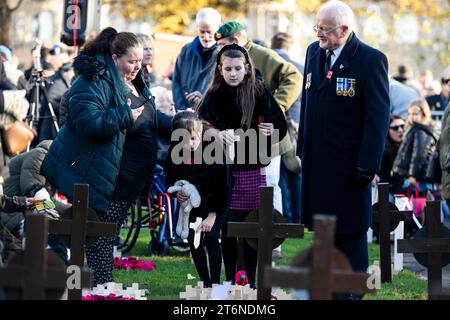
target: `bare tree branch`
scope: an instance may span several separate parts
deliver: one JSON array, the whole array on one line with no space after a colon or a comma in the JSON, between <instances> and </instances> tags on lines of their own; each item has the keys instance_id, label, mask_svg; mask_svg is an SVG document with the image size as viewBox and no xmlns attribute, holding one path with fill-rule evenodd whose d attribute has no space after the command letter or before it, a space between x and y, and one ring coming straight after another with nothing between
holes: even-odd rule
<instances>
[{"instance_id":1,"label":"bare tree branch","mask_svg":"<svg viewBox=\"0 0 450 320\"><path fill-rule=\"evenodd\" d=\"M23 1L24 0L18 0L17 5L11 8L9 8L8 3L6 3L7 9L11 12L12 12L18 9L19 8Z\"/></svg>"}]
</instances>

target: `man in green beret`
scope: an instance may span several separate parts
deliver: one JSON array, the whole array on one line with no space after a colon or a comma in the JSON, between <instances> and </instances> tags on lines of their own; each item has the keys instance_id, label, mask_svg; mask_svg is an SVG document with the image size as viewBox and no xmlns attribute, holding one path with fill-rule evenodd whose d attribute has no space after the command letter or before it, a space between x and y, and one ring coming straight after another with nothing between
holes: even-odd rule
<instances>
[{"instance_id":1,"label":"man in green beret","mask_svg":"<svg viewBox=\"0 0 450 320\"><path fill-rule=\"evenodd\" d=\"M249 40L246 30L246 26L238 22L232 21L223 24L215 33L214 37L218 44L220 49L226 45L234 43L246 48L253 62L256 69L260 71L264 79L266 87L273 95L277 102L284 112L288 110L298 97L300 95L302 76L295 66L281 58L277 53L272 50L256 44Z\"/></svg>"},{"instance_id":2,"label":"man in green beret","mask_svg":"<svg viewBox=\"0 0 450 320\"><path fill-rule=\"evenodd\" d=\"M223 24L215 33L214 37L218 44L220 49L225 45L236 44L246 48L253 63L255 68L261 73L266 87L273 95L283 112L286 112L293 104L300 94L301 90L302 76L295 66L285 60L274 51L270 49L256 44L249 40L246 30L246 26L236 21L231 21ZM273 204L275 209L283 214L282 205L282 199L281 190L279 186L281 155L289 151L292 147L289 135L286 135L279 145L279 155L272 158L271 162L266 168L266 177L267 185L274 187ZM281 256L280 247L273 252L275 257Z\"/></svg>"}]
</instances>

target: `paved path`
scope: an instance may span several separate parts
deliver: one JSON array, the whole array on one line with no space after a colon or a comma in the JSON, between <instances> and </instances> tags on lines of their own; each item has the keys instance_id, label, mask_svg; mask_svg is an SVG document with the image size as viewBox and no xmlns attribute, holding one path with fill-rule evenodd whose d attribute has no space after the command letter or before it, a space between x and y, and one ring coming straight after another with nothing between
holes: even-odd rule
<instances>
[{"instance_id":1,"label":"paved path","mask_svg":"<svg viewBox=\"0 0 450 320\"><path fill-rule=\"evenodd\" d=\"M417 274L420 278L427 279L427 269L421 265L415 260L414 256L410 253L406 253L405 255L404 253L404 268L405 268ZM443 268L443 287L448 288L450 289L450 264ZM444 224L449 228L450 228L450 218L448 218L444 220ZM393 251L393 245L392 247L392 253Z\"/></svg>"}]
</instances>

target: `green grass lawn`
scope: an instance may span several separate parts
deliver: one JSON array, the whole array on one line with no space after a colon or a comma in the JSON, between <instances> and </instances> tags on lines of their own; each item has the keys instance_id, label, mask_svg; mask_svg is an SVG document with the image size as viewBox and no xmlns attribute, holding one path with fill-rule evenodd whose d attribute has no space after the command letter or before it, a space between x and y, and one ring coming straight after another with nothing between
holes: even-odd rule
<instances>
[{"instance_id":1,"label":"green grass lawn","mask_svg":"<svg viewBox=\"0 0 450 320\"><path fill-rule=\"evenodd\" d=\"M199 280L194 264L192 263L188 252L180 252L171 248L168 256L164 257L159 257L155 256L149 257L145 256L147 249L147 245L150 238L148 229L143 229L136 245L130 254L144 260L150 260L156 264L156 270L150 271L134 271L114 270L114 277L116 282L129 286L133 283L139 283L140 289L148 289L150 293L149 300L174 300L179 299L179 293L185 291L185 285L191 285L195 286ZM410 272L406 270L394 276L394 281L389 284L382 284L380 289L375 295L365 295L364 300L408 300L427 299L427 286L426 281L420 279ZM288 265L293 256L310 245L312 240L312 233L306 233L305 239L289 239L284 242L282 246L283 258L276 262L277 266ZM377 245L370 244L369 249L370 264L375 260L379 260L379 251ZM190 274L196 278L188 280L187 274Z\"/></svg>"}]
</instances>

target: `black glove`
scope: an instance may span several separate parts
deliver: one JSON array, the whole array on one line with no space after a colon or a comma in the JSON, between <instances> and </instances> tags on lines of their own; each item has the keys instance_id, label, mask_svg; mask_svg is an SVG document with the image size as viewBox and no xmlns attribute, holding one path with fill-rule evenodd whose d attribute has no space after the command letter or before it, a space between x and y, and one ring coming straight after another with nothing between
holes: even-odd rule
<instances>
[{"instance_id":1,"label":"black glove","mask_svg":"<svg viewBox=\"0 0 450 320\"><path fill-rule=\"evenodd\" d=\"M375 170L360 167L356 167L355 177L355 181L357 185L357 186L362 188L366 187L371 183L375 176Z\"/></svg>"},{"instance_id":2,"label":"black glove","mask_svg":"<svg viewBox=\"0 0 450 320\"><path fill-rule=\"evenodd\" d=\"M10 197L3 195L1 196L0 197L0 209L6 213L21 212L25 211L27 208L26 197L22 197L16 196Z\"/></svg>"}]
</instances>

